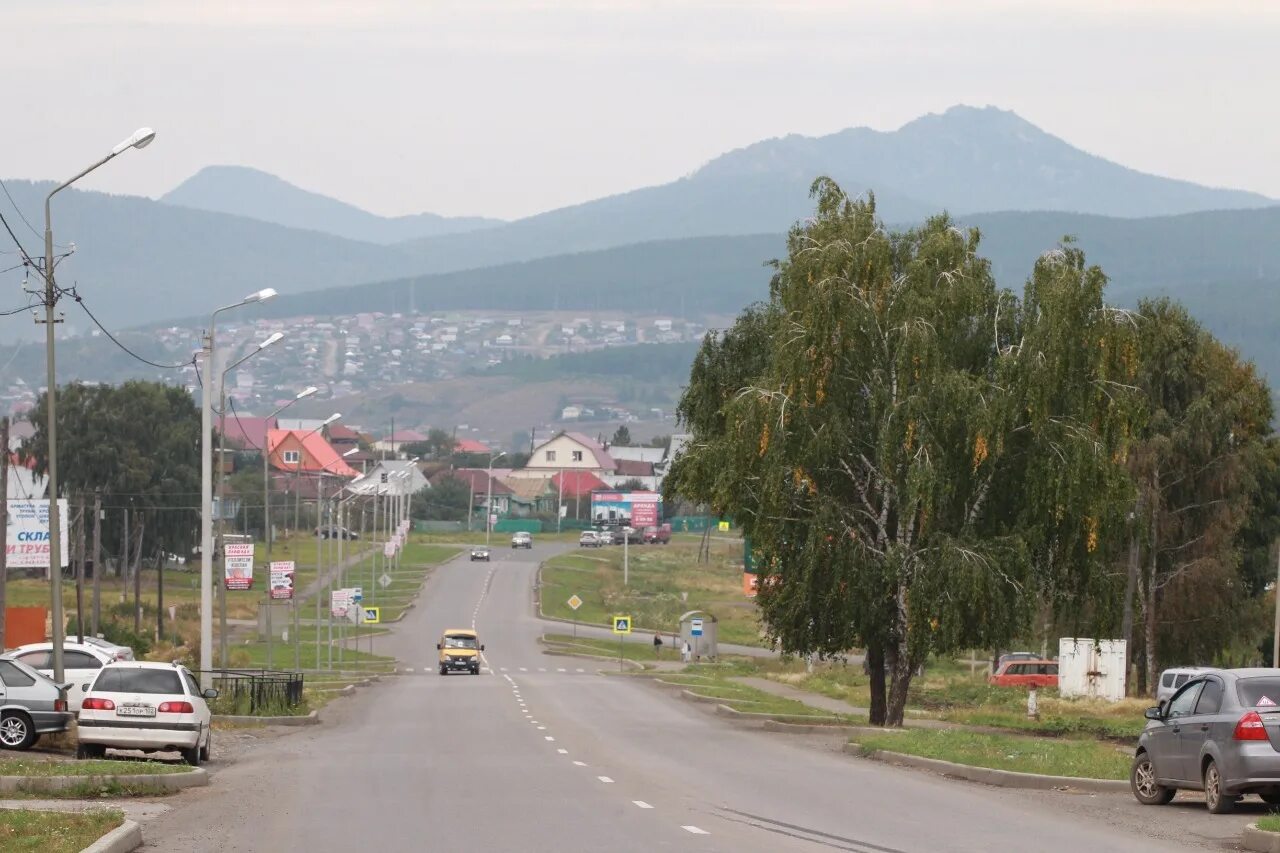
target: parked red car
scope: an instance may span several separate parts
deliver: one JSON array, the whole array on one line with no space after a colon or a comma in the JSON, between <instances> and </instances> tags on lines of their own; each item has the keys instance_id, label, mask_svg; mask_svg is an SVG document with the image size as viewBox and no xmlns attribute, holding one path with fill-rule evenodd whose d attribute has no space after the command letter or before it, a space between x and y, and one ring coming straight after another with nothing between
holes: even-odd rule
<instances>
[{"instance_id":1,"label":"parked red car","mask_svg":"<svg viewBox=\"0 0 1280 853\"><path fill-rule=\"evenodd\" d=\"M664 524L660 526L650 526L643 529L643 542L650 544L668 544L671 537L671 528L670 524Z\"/></svg>"},{"instance_id":2,"label":"parked red car","mask_svg":"<svg viewBox=\"0 0 1280 853\"><path fill-rule=\"evenodd\" d=\"M1050 660L1012 660L1002 664L996 672L988 677L988 683L994 686L1052 688L1058 687L1058 662Z\"/></svg>"}]
</instances>

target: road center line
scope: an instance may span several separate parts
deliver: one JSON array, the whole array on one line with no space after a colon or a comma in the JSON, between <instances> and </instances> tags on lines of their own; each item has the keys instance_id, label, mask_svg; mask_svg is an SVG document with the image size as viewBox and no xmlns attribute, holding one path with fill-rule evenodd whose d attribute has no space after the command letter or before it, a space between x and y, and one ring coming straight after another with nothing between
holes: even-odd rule
<instances>
[{"instance_id":1,"label":"road center line","mask_svg":"<svg viewBox=\"0 0 1280 853\"><path fill-rule=\"evenodd\" d=\"M573 763L574 765L582 767L586 767L587 766L585 762L574 760Z\"/></svg>"},{"instance_id":2,"label":"road center line","mask_svg":"<svg viewBox=\"0 0 1280 853\"><path fill-rule=\"evenodd\" d=\"M710 833L696 826L687 825L680 827L691 834L702 835L709 835Z\"/></svg>"},{"instance_id":3,"label":"road center line","mask_svg":"<svg viewBox=\"0 0 1280 853\"><path fill-rule=\"evenodd\" d=\"M615 781L613 779L607 776L597 776L598 780L602 782L602 783L611 784Z\"/></svg>"},{"instance_id":4,"label":"road center line","mask_svg":"<svg viewBox=\"0 0 1280 853\"><path fill-rule=\"evenodd\" d=\"M653 809L653 806L643 801L635 800L633 804L642 809Z\"/></svg>"},{"instance_id":5,"label":"road center line","mask_svg":"<svg viewBox=\"0 0 1280 853\"><path fill-rule=\"evenodd\" d=\"M558 748L557 751L560 754L568 754L568 750L563 748Z\"/></svg>"},{"instance_id":6,"label":"road center line","mask_svg":"<svg viewBox=\"0 0 1280 853\"><path fill-rule=\"evenodd\" d=\"M545 740L549 742L554 742L555 738L549 735L544 737Z\"/></svg>"}]
</instances>

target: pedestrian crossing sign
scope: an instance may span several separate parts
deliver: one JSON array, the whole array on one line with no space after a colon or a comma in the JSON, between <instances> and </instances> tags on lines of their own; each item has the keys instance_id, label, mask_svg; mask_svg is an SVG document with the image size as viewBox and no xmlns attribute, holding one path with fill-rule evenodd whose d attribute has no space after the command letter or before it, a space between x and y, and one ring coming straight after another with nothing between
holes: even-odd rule
<instances>
[{"instance_id":1,"label":"pedestrian crossing sign","mask_svg":"<svg viewBox=\"0 0 1280 853\"><path fill-rule=\"evenodd\" d=\"M612 617L613 627L612 632L617 635L631 634L631 617L624 615L616 615Z\"/></svg>"},{"instance_id":2,"label":"pedestrian crossing sign","mask_svg":"<svg viewBox=\"0 0 1280 853\"><path fill-rule=\"evenodd\" d=\"M366 624L380 624L380 607L362 607L363 611L363 622Z\"/></svg>"}]
</instances>

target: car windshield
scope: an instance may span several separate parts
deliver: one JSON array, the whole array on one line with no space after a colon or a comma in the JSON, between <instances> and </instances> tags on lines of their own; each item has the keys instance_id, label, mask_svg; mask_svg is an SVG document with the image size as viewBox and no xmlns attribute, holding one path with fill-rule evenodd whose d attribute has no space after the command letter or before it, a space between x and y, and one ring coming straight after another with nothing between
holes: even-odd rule
<instances>
[{"instance_id":1,"label":"car windshield","mask_svg":"<svg viewBox=\"0 0 1280 853\"><path fill-rule=\"evenodd\" d=\"M179 676L176 670L147 668L109 667L102 671L93 687L94 692L161 694L184 694Z\"/></svg>"},{"instance_id":2,"label":"car windshield","mask_svg":"<svg viewBox=\"0 0 1280 853\"><path fill-rule=\"evenodd\" d=\"M445 636L444 643L445 648L464 649L477 649L477 642L475 637L467 636Z\"/></svg>"},{"instance_id":3,"label":"car windshield","mask_svg":"<svg viewBox=\"0 0 1280 853\"><path fill-rule=\"evenodd\" d=\"M1241 679L1237 681L1236 690L1241 705L1245 707L1274 708L1280 708L1280 677L1269 676Z\"/></svg>"}]
</instances>

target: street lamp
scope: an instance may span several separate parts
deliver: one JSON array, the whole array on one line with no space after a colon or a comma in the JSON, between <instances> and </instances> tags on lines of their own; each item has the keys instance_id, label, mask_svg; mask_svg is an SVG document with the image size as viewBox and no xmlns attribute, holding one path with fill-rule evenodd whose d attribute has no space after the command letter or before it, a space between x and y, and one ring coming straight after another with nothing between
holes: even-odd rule
<instances>
[{"instance_id":1,"label":"street lamp","mask_svg":"<svg viewBox=\"0 0 1280 853\"><path fill-rule=\"evenodd\" d=\"M488 494L486 500L486 547L490 542L490 537L493 525L492 498L492 474L493 464L495 460L507 454L504 450L495 456L491 452L488 468L488 484L487 482Z\"/></svg>"},{"instance_id":2,"label":"street lamp","mask_svg":"<svg viewBox=\"0 0 1280 853\"><path fill-rule=\"evenodd\" d=\"M239 366L283 338L283 332L275 332L257 345L258 346L222 371L219 378L219 392L218 465L216 475L216 489L218 501L218 534L219 544L223 546L223 523L226 514L225 483L225 449L226 403L225 384L227 375ZM223 669L227 667L226 591L225 582L218 583L218 594L220 629L220 662Z\"/></svg>"},{"instance_id":3,"label":"street lamp","mask_svg":"<svg viewBox=\"0 0 1280 853\"><path fill-rule=\"evenodd\" d=\"M214 383L215 339L216 322L218 314L249 304L264 302L276 296L277 292L272 288L265 288L247 296L239 302L216 309L211 315L208 330L204 338L201 356L202 382L201 505L202 509L201 530L201 631L200 676L202 689L210 688L213 648L212 601L212 556L213 546L212 515L212 450L211 446L212 418L212 400Z\"/></svg>"},{"instance_id":4,"label":"street lamp","mask_svg":"<svg viewBox=\"0 0 1280 853\"><path fill-rule=\"evenodd\" d=\"M323 565L322 530L327 525L328 538L332 536L334 525L331 510L328 522L324 521L324 506L323 479L328 468L342 461L345 457L357 452L359 448L351 448L341 456L322 466L317 473L316 525L316 559L317 575L315 583L316 616L315 623L315 669L320 669L320 632L322 596L321 590ZM341 416L335 413L319 427L306 434L309 435ZM330 643L332 640L332 614L330 606L328 624ZM330 577L326 589L332 594L332 577ZM295 653L295 663L299 663L300 651Z\"/></svg>"},{"instance_id":5,"label":"street lamp","mask_svg":"<svg viewBox=\"0 0 1280 853\"><path fill-rule=\"evenodd\" d=\"M130 148L144 148L155 138L155 132L149 128L141 128L113 148L108 155L56 187L47 196L45 202L45 239L44 292L47 370L46 412L47 420L47 492L49 500L49 565L51 585L52 638L53 642L52 659L54 680L62 683L64 674L63 657L64 633L61 581L61 522L58 503L56 394L55 345L55 310L59 294L55 284L51 214L51 201L54 195Z\"/></svg>"}]
</instances>

